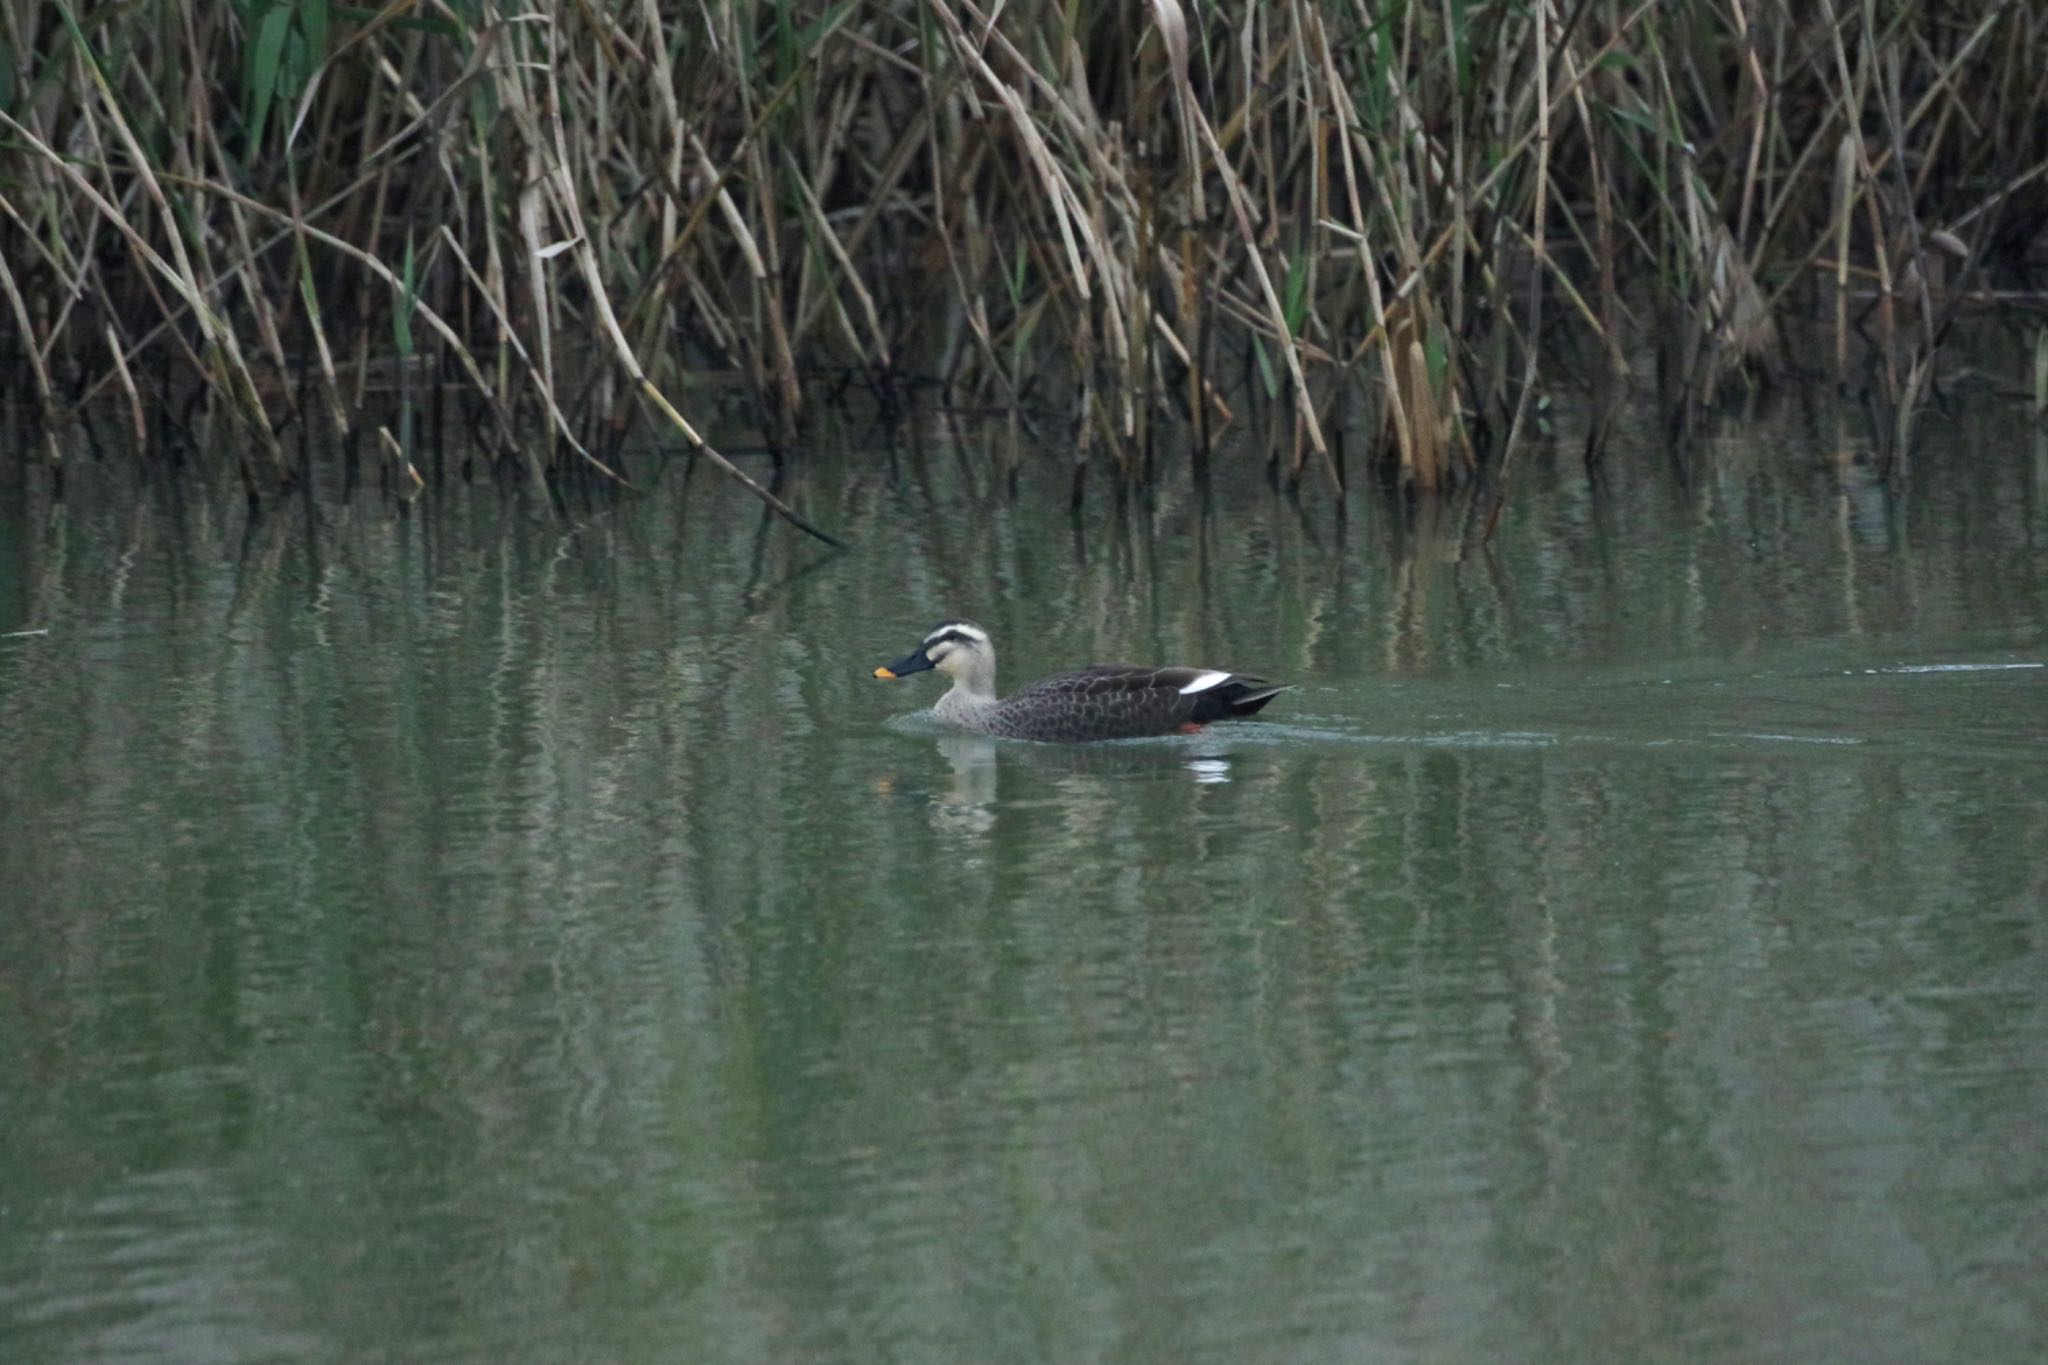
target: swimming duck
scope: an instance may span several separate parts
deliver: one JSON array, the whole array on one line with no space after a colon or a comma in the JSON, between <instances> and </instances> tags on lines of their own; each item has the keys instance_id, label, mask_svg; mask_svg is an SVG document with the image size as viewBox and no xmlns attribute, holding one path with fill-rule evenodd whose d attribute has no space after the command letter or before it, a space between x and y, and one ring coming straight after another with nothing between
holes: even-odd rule
<instances>
[{"instance_id":1,"label":"swimming duck","mask_svg":"<svg viewBox=\"0 0 2048 1365\"><path fill-rule=\"evenodd\" d=\"M1286 686L1218 669L1100 665L1044 677L999 700L995 691L995 655L988 632L971 622L950 619L933 626L917 648L900 660L874 669L875 678L894 679L935 668L952 678L952 686L931 709L939 719L970 731L1000 737L1059 742L1079 742L1152 736L1196 729L1211 721L1252 717Z\"/></svg>"}]
</instances>

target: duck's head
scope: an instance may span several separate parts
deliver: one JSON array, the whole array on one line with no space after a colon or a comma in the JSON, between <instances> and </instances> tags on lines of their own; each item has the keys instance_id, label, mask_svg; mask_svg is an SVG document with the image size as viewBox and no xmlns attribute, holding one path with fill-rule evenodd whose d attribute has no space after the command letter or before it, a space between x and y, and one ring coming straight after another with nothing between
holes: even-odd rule
<instances>
[{"instance_id":1,"label":"duck's head","mask_svg":"<svg viewBox=\"0 0 2048 1365\"><path fill-rule=\"evenodd\" d=\"M929 630L919 647L901 659L874 670L874 676L883 679L893 679L924 671L936 669L961 682L993 677L994 653L988 633L973 623L961 619L940 622Z\"/></svg>"}]
</instances>

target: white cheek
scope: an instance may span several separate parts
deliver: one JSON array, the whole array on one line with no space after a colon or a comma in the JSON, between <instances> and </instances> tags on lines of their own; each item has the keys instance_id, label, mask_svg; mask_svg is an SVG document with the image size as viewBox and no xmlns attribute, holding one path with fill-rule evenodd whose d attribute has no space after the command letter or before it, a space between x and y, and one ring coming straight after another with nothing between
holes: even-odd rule
<instances>
[{"instance_id":1,"label":"white cheek","mask_svg":"<svg viewBox=\"0 0 2048 1365\"><path fill-rule=\"evenodd\" d=\"M1220 671L1210 671L1199 675L1179 690L1180 694L1185 695L1199 693L1212 688L1228 680L1231 674Z\"/></svg>"}]
</instances>

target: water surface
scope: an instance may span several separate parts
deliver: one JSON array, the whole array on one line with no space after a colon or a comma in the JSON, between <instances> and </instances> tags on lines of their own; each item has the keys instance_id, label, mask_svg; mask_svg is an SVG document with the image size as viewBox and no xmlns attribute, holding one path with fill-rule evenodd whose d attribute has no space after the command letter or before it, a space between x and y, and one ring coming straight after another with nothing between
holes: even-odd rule
<instances>
[{"instance_id":1,"label":"water surface","mask_svg":"<svg viewBox=\"0 0 2048 1365\"><path fill-rule=\"evenodd\" d=\"M33 480L0 493L0 634L0 688L0 1354L11 1360L2025 1361L2048 1347L2048 451L1996 409L1937 433L1898 494L1778 412L1733 425L1680 465L1643 436L1591 485L1567 450L1529 456L1495 547L1474 547L1461 511L1277 496L1236 468L1067 516L1060 460L1030 465L1012 502L977 448L832 451L792 492L860 548L834 556L773 525L708 470L638 462L646 496L568 510L458 487L409 507L332 489L251 522L236 496L84 467L59 501ZM952 613L992 629L1008 682L1097 657L1227 665L1296 683L1259 725L1085 750L947 736L917 716L936 684L868 677Z\"/></svg>"}]
</instances>

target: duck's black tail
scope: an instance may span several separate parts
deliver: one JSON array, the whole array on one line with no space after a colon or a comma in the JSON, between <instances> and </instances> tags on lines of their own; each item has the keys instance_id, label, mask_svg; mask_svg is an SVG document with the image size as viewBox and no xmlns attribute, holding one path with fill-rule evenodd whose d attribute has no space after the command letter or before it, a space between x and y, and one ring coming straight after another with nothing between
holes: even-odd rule
<instances>
[{"instance_id":1,"label":"duck's black tail","mask_svg":"<svg viewBox=\"0 0 2048 1365\"><path fill-rule=\"evenodd\" d=\"M1226 681L1201 693L1192 720L1196 724L1206 724L1216 720L1248 718L1256 714L1278 694L1289 689L1287 684L1272 684L1260 678L1234 675Z\"/></svg>"}]
</instances>

